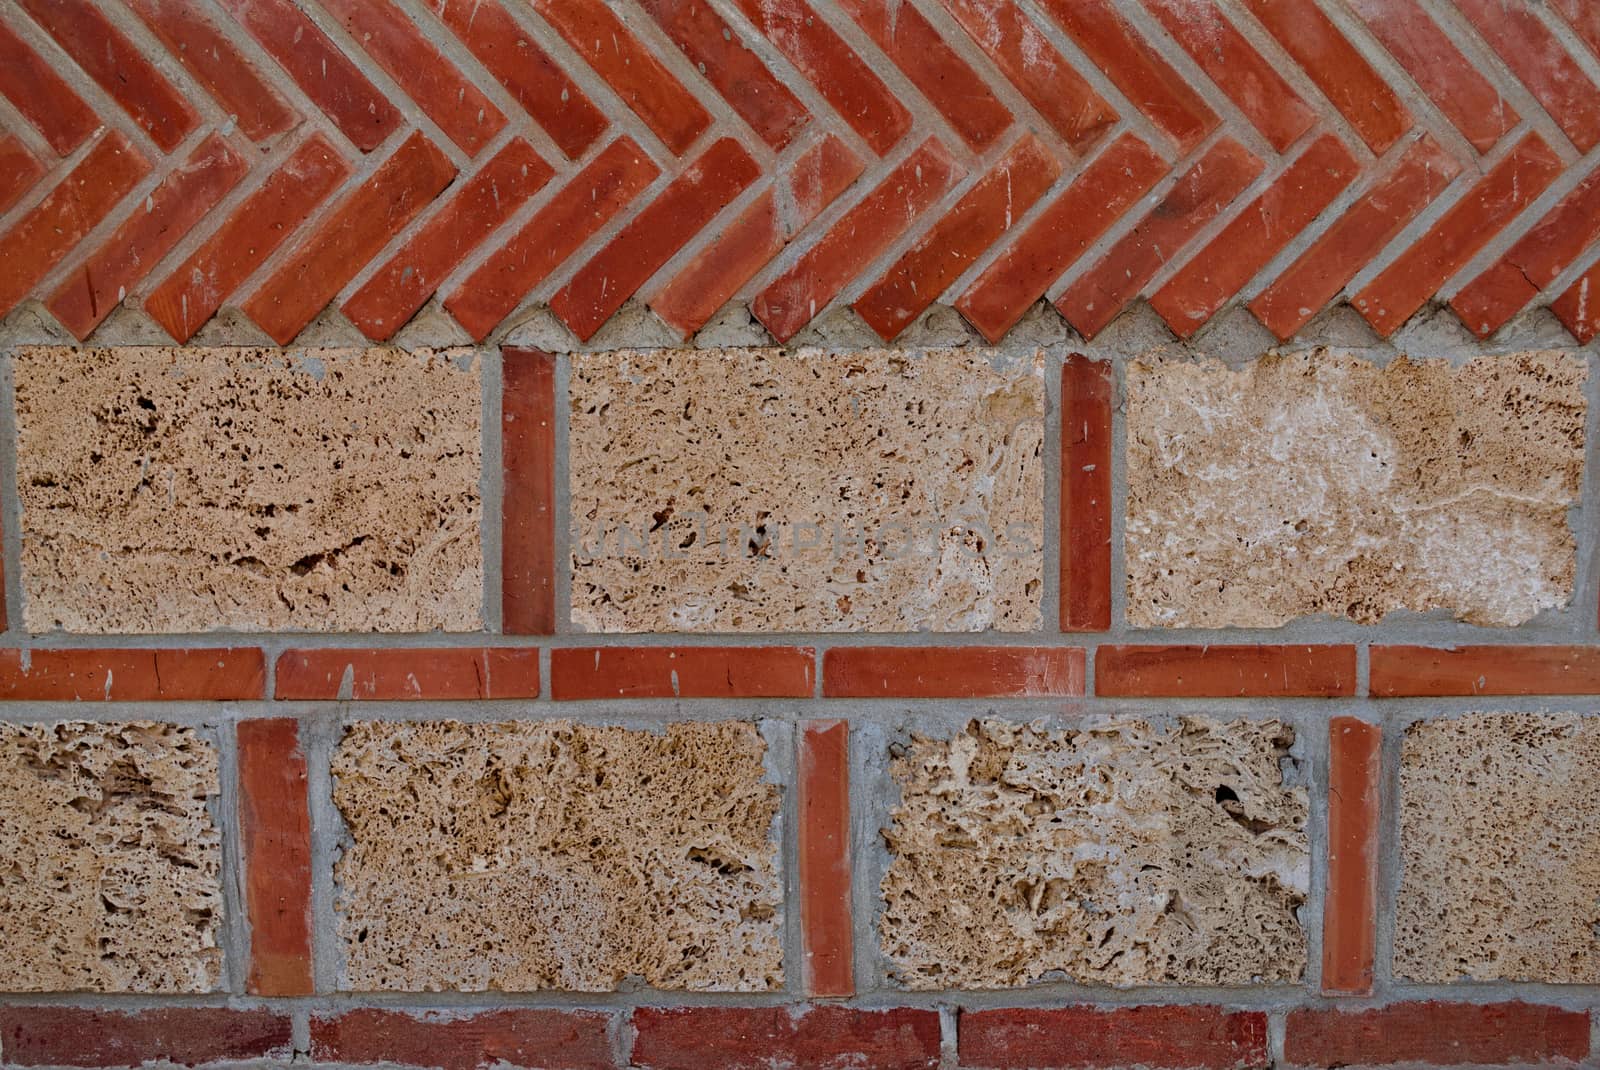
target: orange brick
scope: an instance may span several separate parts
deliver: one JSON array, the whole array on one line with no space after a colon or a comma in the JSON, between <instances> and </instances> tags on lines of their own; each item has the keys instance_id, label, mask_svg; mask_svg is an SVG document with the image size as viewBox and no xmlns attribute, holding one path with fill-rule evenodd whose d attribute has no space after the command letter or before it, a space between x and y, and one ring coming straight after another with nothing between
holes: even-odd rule
<instances>
[{"instance_id":1,"label":"orange brick","mask_svg":"<svg viewBox=\"0 0 1600 1070\"><path fill-rule=\"evenodd\" d=\"M824 654L823 695L832 698L958 698L1076 696L1085 693L1085 654L1082 649L1061 647L924 647L856 646L831 648Z\"/></svg>"},{"instance_id":2,"label":"orange brick","mask_svg":"<svg viewBox=\"0 0 1600 1070\"><path fill-rule=\"evenodd\" d=\"M1111 364L1075 354L1067 356L1063 366L1062 399L1060 526L1061 533L1059 626L1065 632L1108 630L1112 624L1111 557L1112 527L1112 425L1113 373Z\"/></svg>"},{"instance_id":3,"label":"orange brick","mask_svg":"<svg viewBox=\"0 0 1600 1070\"><path fill-rule=\"evenodd\" d=\"M815 650L801 647L608 647L555 649L551 655L552 697L557 700L628 698L810 698L814 690Z\"/></svg>"},{"instance_id":4,"label":"orange brick","mask_svg":"<svg viewBox=\"0 0 1600 1070\"><path fill-rule=\"evenodd\" d=\"M1381 728L1352 717L1334 717L1329 723L1329 758L1327 856L1327 891L1324 908L1322 987L1324 994L1363 995L1372 992L1376 954L1377 888L1377 860L1381 798Z\"/></svg>"},{"instance_id":5,"label":"orange brick","mask_svg":"<svg viewBox=\"0 0 1600 1070\"><path fill-rule=\"evenodd\" d=\"M537 649L489 648L400 648L378 649L325 648L290 649L278 656L275 697L280 700L399 700L430 701L535 698L540 694Z\"/></svg>"},{"instance_id":6,"label":"orange brick","mask_svg":"<svg viewBox=\"0 0 1600 1070\"><path fill-rule=\"evenodd\" d=\"M259 648L123 649L0 649L0 700L45 701L211 701L262 699L265 694L265 657Z\"/></svg>"},{"instance_id":7,"label":"orange brick","mask_svg":"<svg viewBox=\"0 0 1600 1070\"><path fill-rule=\"evenodd\" d=\"M306 996L314 990L311 933L311 849L306 756L300 745L298 722L284 718L250 718L237 724L240 825L244 860L246 906L250 923L250 964L246 987L251 994L269 996Z\"/></svg>"},{"instance_id":8,"label":"orange brick","mask_svg":"<svg viewBox=\"0 0 1600 1070\"><path fill-rule=\"evenodd\" d=\"M846 997L854 995L852 917L850 904L852 887L850 821L849 728L846 721L807 721L801 728L798 780L800 823L798 835L801 923L804 952L802 971L805 994L812 997Z\"/></svg>"},{"instance_id":9,"label":"orange brick","mask_svg":"<svg viewBox=\"0 0 1600 1070\"><path fill-rule=\"evenodd\" d=\"M1512 695L1600 695L1600 646L1471 645L1449 648L1431 648L1419 646L1373 646L1369 654L1369 693L1372 697Z\"/></svg>"},{"instance_id":10,"label":"orange brick","mask_svg":"<svg viewBox=\"0 0 1600 1070\"><path fill-rule=\"evenodd\" d=\"M1347 697L1355 694L1356 648L1346 645L1232 645L1220 646L1178 645L1164 646L1114 645L1097 648L1095 665L1097 695L1125 697Z\"/></svg>"}]
</instances>

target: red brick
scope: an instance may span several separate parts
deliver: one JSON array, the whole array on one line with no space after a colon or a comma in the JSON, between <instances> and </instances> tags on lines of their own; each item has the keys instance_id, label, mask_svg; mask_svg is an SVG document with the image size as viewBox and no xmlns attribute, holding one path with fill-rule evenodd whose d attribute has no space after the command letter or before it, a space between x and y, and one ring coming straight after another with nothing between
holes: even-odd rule
<instances>
[{"instance_id":1,"label":"red brick","mask_svg":"<svg viewBox=\"0 0 1600 1070\"><path fill-rule=\"evenodd\" d=\"M475 1013L421 1012L361 1008L330 1017L318 1014L311 1018L311 1058L317 1061L356 1064L386 1063L440 1068L444 1070L477 1070L498 1065L538 1067L542 1070L610 1070L615 1066L607 1034L608 1015L594 1011L517 1008Z\"/></svg>"},{"instance_id":2,"label":"red brick","mask_svg":"<svg viewBox=\"0 0 1600 1070\"><path fill-rule=\"evenodd\" d=\"M250 929L250 962L246 990L262 996L299 996L313 993L311 925L311 848L306 757L300 743L298 722L285 718L251 718L237 724L240 829L245 873L245 897Z\"/></svg>"},{"instance_id":3,"label":"red brick","mask_svg":"<svg viewBox=\"0 0 1600 1070\"><path fill-rule=\"evenodd\" d=\"M1213 1005L1166 1006L1026 1008L962 1011L959 1021L959 1055L962 1066L978 1070L1034 1070L1115 1068L1135 1065L1151 1068L1249 1068L1270 1066L1267 1048L1267 1015L1257 1011L1230 1011Z\"/></svg>"},{"instance_id":4,"label":"red brick","mask_svg":"<svg viewBox=\"0 0 1600 1070\"><path fill-rule=\"evenodd\" d=\"M78 340L83 340L107 317L131 290L246 174L250 165L219 135L213 134L200 144L182 165L170 172L120 226L54 291L47 304L51 312Z\"/></svg>"},{"instance_id":5,"label":"red brick","mask_svg":"<svg viewBox=\"0 0 1600 1070\"><path fill-rule=\"evenodd\" d=\"M1329 724L1327 891L1324 907L1323 953L1321 983L1324 994L1365 995L1372 992L1376 952L1377 875L1381 797L1381 728L1352 717L1334 717Z\"/></svg>"},{"instance_id":6,"label":"red brick","mask_svg":"<svg viewBox=\"0 0 1600 1070\"><path fill-rule=\"evenodd\" d=\"M554 516L555 512L554 462L555 454L555 359L538 350L503 348L502 443L503 474L502 511L502 631L512 635L554 634L556 621Z\"/></svg>"},{"instance_id":7,"label":"red brick","mask_svg":"<svg viewBox=\"0 0 1600 1070\"><path fill-rule=\"evenodd\" d=\"M1287 1018L1284 1055L1286 1065L1334 1068L1353 1064L1494 1065L1530 1066L1582 1060L1589 1053L1590 1013L1515 1002L1488 1004L1452 1004L1433 1002L1408 1002L1359 1011L1313 1008L1291 1010Z\"/></svg>"},{"instance_id":8,"label":"red brick","mask_svg":"<svg viewBox=\"0 0 1600 1070\"><path fill-rule=\"evenodd\" d=\"M320 133L314 133L257 189L244 199L224 222L177 269L143 299L143 307L179 344L187 341L221 305L313 212L349 174L349 166Z\"/></svg>"},{"instance_id":9,"label":"red brick","mask_svg":"<svg viewBox=\"0 0 1600 1070\"><path fill-rule=\"evenodd\" d=\"M1387 336L1408 319L1481 248L1562 173L1563 163L1535 132L1526 138L1434 223L1427 232L1352 298L1352 303L1381 335Z\"/></svg>"},{"instance_id":10,"label":"red brick","mask_svg":"<svg viewBox=\"0 0 1600 1070\"><path fill-rule=\"evenodd\" d=\"M747 187L760 177L761 168L742 146L732 138L722 138L712 145L596 254L550 300L550 309L581 338L586 341L669 259L704 228Z\"/></svg>"},{"instance_id":11,"label":"red brick","mask_svg":"<svg viewBox=\"0 0 1600 1070\"><path fill-rule=\"evenodd\" d=\"M1328 134L1316 140L1259 195L1231 221L1151 298L1150 303L1179 337L1188 338L1205 323L1274 256L1318 216L1355 177L1360 166L1337 136Z\"/></svg>"},{"instance_id":12,"label":"red brick","mask_svg":"<svg viewBox=\"0 0 1600 1070\"><path fill-rule=\"evenodd\" d=\"M1588 343L1600 330L1600 302L1590 302L1590 294L1592 290L1600 297L1600 263L1596 263L1582 273L1550 306L1551 310L1580 343ZM0 300L0 308L4 308L4 302Z\"/></svg>"},{"instance_id":13,"label":"red brick","mask_svg":"<svg viewBox=\"0 0 1600 1070\"><path fill-rule=\"evenodd\" d=\"M787 270L767 285L755 298L750 309L780 342L788 340L823 309L846 285L958 181L965 171L937 138L930 138L890 173L877 186L847 212Z\"/></svg>"},{"instance_id":14,"label":"red brick","mask_svg":"<svg viewBox=\"0 0 1600 1070\"><path fill-rule=\"evenodd\" d=\"M1355 274L1383 249L1406 225L1446 188L1462 166L1440 148L1430 136L1424 135L1323 233L1279 277L1248 304L1253 314L1280 339L1289 339L1339 293Z\"/></svg>"},{"instance_id":15,"label":"red brick","mask_svg":"<svg viewBox=\"0 0 1600 1070\"><path fill-rule=\"evenodd\" d=\"M265 659L258 648L124 649L10 649L0 650L0 700L63 701L174 701L262 699L265 687Z\"/></svg>"},{"instance_id":16,"label":"red brick","mask_svg":"<svg viewBox=\"0 0 1600 1070\"><path fill-rule=\"evenodd\" d=\"M1128 697L1347 697L1355 694L1356 654L1353 645L1265 645L1114 645L1097 648L1095 665L1097 695Z\"/></svg>"},{"instance_id":17,"label":"red brick","mask_svg":"<svg viewBox=\"0 0 1600 1070\"><path fill-rule=\"evenodd\" d=\"M1550 0L1550 7L1562 17L1591 50L1600 56L1600 7L1587 0Z\"/></svg>"},{"instance_id":18,"label":"red brick","mask_svg":"<svg viewBox=\"0 0 1600 1070\"><path fill-rule=\"evenodd\" d=\"M1518 77L1582 153L1600 143L1600 91L1525 0L1456 0L1455 6Z\"/></svg>"},{"instance_id":19,"label":"red brick","mask_svg":"<svg viewBox=\"0 0 1600 1070\"><path fill-rule=\"evenodd\" d=\"M1116 243L1107 254L1058 298L1055 305L1082 335L1090 339L1110 323L1169 259L1180 251L1190 239L1228 205L1260 174L1263 162L1234 140L1227 138L1218 141L1129 233Z\"/></svg>"},{"instance_id":20,"label":"red brick","mask_svg":"<svg viewBox=\"0 0 1600 1070\"><path fill-rule=\"evenodd\" d=\"M638 1008L631 1021L637 1033L630 1065L640 1070L772 1070L777 1067L813 1070L861 1066L882 1070L933 1070L939 1065L940 1027L937 1011L916 1009L867 1010L825 1005L817 1006Z\"/></svg>"},{"instance_id":21,"label":"red brick","mask_svg":"<svg viewBox=\"0 0 1600 1070\"><path fill-rule=\"evenodd\" d=\"M851 306L883 339L892 340L932 304L978 257L1010 230L1015 220L1029 210L1060 174L1061 164L1032 134L1027 134L911 247Z\"/></svg>"},{"instance_id":22,"label":"red brick","mask_svg":"<svg viewBox=\"0 0 1600 1070\"><path fill-rule=\"evenodd\" d=\"M413 648L367 649L327 648L290 649L281 654L277 660L275 697L280 700L401 700L434 701L536 698L540 691L537 649L481 648ZM348 674L351 686L347 693L343 683Z\"/></svg>"},{"instance_id":23,"label":"red brick","mask_svg":"<svg viewBox=\"0 0 1600 1070\"><path fill-rule=\"evenodd\" d=\"M1168 171L1167 163L1136 136L1126 132L1089 164L979 276L955 304L960 313L991 342L998 342L1070 265Z\"/></svg>"},{"instance_id":24,"label":"red brick","mask_svg":"<svg viewBox=\"0 0 1600 1070\"><path fill-rule=\"evenodd\" d=\"M420 309L447 275L554 176L554 170L521 138L511 140L469 180L460 186L445 205L418 231L343 305L343 311L368 338L380 341L389 339Z\"/></svg>"},{"instance_id":25,"label":"red brick","mask_svg":"<svg viewBox=\"0 0 1600 1070\"><path fill-rule=\"evenodd\" d=\"M599 74L628 107L633 110L675 155L682 156L711 123L711 116L701 104L608 7L602 0L532 0L532 5Z\"/></svg>"},{"instance_id":26,"label":"red brick","mask_svg":"<svg viewBox=\"0 0 1600 1070\"><path fill-rule=\"evenodd\" d=\"M99 118L51 67L45 60L7 26L0 21L0 91L41 134L58 155L66 156L89 138L101 125Z\"/></svg>"},{"instance_id":27,"label":"red brick","mask_svg":"<svg viewBox=\"0 0 1600 1070\"><path fill-rule=\"evenodd\" d=\"M675 277L648 301L652 311L686 337L695 333L807 225L863 172L864 162L835 136L828 135L774 178L774 188L763 193L691 259ZM781 209L779 191L787 211Z\"/></svg>"},{"instance_id":28,"label":"red brick","mask_svg":"<svg viewBox=\"0 0 1600 1070\"><path fill-rule=\"evenodd\" d=\"M44 167L28 150L21 140L15 136L0 134L0 214L8 209L43 176Z\"/></svg>"},{"instance_id":29,"label":"red brick","mask_svg":"<svg viewBox=\"0 0 1600 1070\"><path fill-rule=\"evenodd\" d=\"M1059 565L1060 592L1059 627L1064 632L1105 631L1111 627L1112 459L1113 370L1111 364L1072 353L1063 361L1062 400L1060 526L1062 544Z\"/></svg>"},{"instance_id":30,"label":"red brick","mask_svg":"<svg viewBox=\"0 0 1600 1070\"><path fill-rule=\"evenodd\" d=\"M807 647L706 647L634 647L558 648L551 652L552 697L557 700L637 698L810 698L814 691L815 650Z\"/></svg>"},{"instance_id":31,"label":"red brick","mask_svg":"<svg viewBox=\"0 0 1600 1070\"><path fill-rule=\"evenodd\" d=\"M800 817L798 835L801 923L804 950L802 968L804 992L808 997L846 997L854 995L852 919L851 908L849 724L844 721L805 721L801 731L798 779Z\"/></svg>"},{"instance_id":32,"label":"red brick","mask_svg":"<svg viewBox=\"0 0 1600 1070\"><path fill-rule=\"evenodd\" d=\"M834 698L976 698L1078 696L1085 692L1085 653L1079 648L994 646L928 647L860 646L831 648L824 653L823 695Z\"/></svg>"},{"instance_id":33,"label":"red brick","mask_svg":"<svg viewBox=\"0 0 1600 1070\"><path fill-rule=\"evenodd\" d=\"M1545 645L1470 645L1447 648L1412 646L1375 646L1370 649L1369 694L1374 697L1435 696L1589 695L1600 694L1600 647Z\"/></svg>"},{"instance_id":34,"label":"red brick","mask_svg":"<svg viewBox=\"0 0 1600 1070\"><path fill-rule=\"evenodd\" d=\"M412 134L365 182L348 194L312 232L302 239L291 255L243 306L246 314L280 344L287 344L335 297L341 288L448 185L456 172L451 162L419 132Z\"/></svg>"},{"instance_id":35,"label":"red brick","mask_svg":"<svg viewBox=\"0 0 1600 1070\"><path fill-rule=\"evenodd\" d=\"M291 1050L291 1021L287 1015L264 1009L239 1010L216 1007L167 1007L125 1012L63 1006L30 1006L0 1005L0 1040L7 1066L120 1067L155 1062L194 1066L208 1063L272 1057L287 1058Z\"/></svg>"}]
</instances>

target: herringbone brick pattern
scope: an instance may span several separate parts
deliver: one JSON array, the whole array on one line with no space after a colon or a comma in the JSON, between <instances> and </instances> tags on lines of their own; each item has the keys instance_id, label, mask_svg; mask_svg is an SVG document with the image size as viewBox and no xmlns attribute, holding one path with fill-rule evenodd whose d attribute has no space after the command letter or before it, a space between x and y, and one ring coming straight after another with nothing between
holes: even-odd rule
<instances>
[{"instance_id":1,"label":"herringbone brick pattern","mask_svg":"<svg viewBox=\"0 0 1600 1070\"><path fill-rule=\"evenodd\" d=\"M1387 336L1435 300L1447 304L1473 333L1488 337L1527 309L1545 305L1583 342L1600 329L1600 169L1600 6L1585 0L241 0L5 0L0 5L0 316L32 300L82 340L124 301L138 306L181 342L227 306L286 344L332 306L370 339L389 339L432 301L479 341L545 306L583 340L633 300L689 338L731 302L745 306L781 342L845 306L886 340L942 301L996 342L1042 297L1087 338L1142 299L1183 338L1236 304L1284 339L1342 301Z\"/></svg>"}]
</instances>

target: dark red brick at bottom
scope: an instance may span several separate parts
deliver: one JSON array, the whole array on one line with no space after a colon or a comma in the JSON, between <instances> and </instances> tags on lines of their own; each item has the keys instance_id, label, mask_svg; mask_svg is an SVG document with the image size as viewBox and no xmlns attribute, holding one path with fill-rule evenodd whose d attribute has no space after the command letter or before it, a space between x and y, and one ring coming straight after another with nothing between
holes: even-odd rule
<instances>
[{"instance_id":1,"label":"dark red brick at bottom","mask_svg":"<svg viewBox=\"0 0 1600 1070\"><path fill-rule=\"evenodd\" d=\"M1353 1012L1319 1008L1297 1010L1288 1014L1285 1041L1285 1063L1291 1066L1331 1068L1354 1064L1379 1066L1400 1063L1442 1066L1462 1065L1507 1066L1564 1065L1585 1059L1590 1049L1590 1018L1588 1013L1519 1002L1480 1005L1414 1002Z\"/></svg>"},{"instance_id":2,"label":"dark red brick at bottom","mask_svg":"<svg viewBox=\"0 0 1600 1070\"><path fill-rule=\"evenodd\" d=\"M959 1021L959 1065L974 1070L1096 1070L1136 1065L1153 1069L1252 1068L1268 1066L1266 1014L1258 1011L1229 1011L1215 1006L1155 1006L1112 1008L1078 1006L1053 1009L1001 1009L962 1012Z\"/></svg>"},{"instance_id":3,"label":"dark red brick at bottom","mask_svg":"<svg viewBox=\"0 0 1600 1070\"><path fill-rule=\"evenodd\" d=\"M642 1070L839 1070L866 1066L878 1070L934 1070L940 1062L940 1023L936 1011L912 1009L862 1010L832 1006L776 1008L642 1008L635 1011L632 1021L637 1034L630 1065Z\"/></svg>"},{"instance_id":4,"label":"dark red brick at bottom","mask_svg":"<svg viewBox=\"0 0 1600 1070\"><path fill-rule=\"evenodd\" d=\"M413 1013L369 1008L350 1011L335 1017L313 1017L310 1024L313 1060L356 1064L393 1063L456 1070L475 1070L498 1063L549 1070L609 1070L616 1065L607 1035L608 1015L596 1012L525 1009L510 1009L479 1013Z\"/></svg>"},{"instance_id":5,"label":"dark red brick at bottom","mask_svg":"<svg viewBox=\"0 0 1600 1070\"><path fill-rule=\"evenodd\" d=\"M291 1054L291 1025L289 1017L262 1009L236 1010L221 1008L164 1008L125 1013L67 1007L0 1006L0 1061L9 1066L122 1067L157 1062L191 1066L217 1062L275 1057L288 1058Z\"/></svg>"}]
</instances>

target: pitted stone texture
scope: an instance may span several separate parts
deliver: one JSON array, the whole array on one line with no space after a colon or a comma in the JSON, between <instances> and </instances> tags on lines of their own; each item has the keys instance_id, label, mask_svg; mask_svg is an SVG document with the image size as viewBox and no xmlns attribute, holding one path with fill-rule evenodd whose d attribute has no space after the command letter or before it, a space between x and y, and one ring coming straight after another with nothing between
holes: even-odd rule
<instances>
[{"instance_id":1,"label":"pitted stone texture","mask_svg":"<svg viewBox=\"0 0 1600 1070\"><path fill-rule=\"evenodd\" d=\"M590 631L950 631L1035 629L1041 622L1044 394L1041 356L1010 360L980 351L826 353L812 350L731 349L716 351L627 351L572 358L570 455L573 622Z\"/></svg>"},{"instance_id":2,"label":"pitted stone texture","mask_svg":"<svg viewBox=\"0 0 1600 1070\"><path fill-rule=\"evenodd\" d=\"M472 630L480 626L480 390L477 363L463 353L407 353L390 349L302 352L265 349L37 348L19 350L15 365L19 430L18 479L22 506L24 618L29 631L163 632L306 629L340 631Z\"/></svg>"},{"instance_id":3,"label":"pitted stone texture","mask_svg":"<svg viewBox=\"0 0 1600 1070\"><path fill-rule=\"evenodd\" d=\"M1446 609L1475 624L1514 625L1569 600L1574 582L1575 544L1566 513L1579 497L1584 440L1584 362L1556 351L1481 357L1457 368L1442 360L1396 359L1383 367L1340 353L1320 350L1292 356L1268 355L1235 372L1216 362L1146 361L1129 364L1126 551L1129 621L1136 626L1273 627L1300 615L1325 613L1371 624L1392 611Z\"/></svg>"},{"instance_id":4,"label":"pitted stone texture","mask_svg":"<svg viewBox=\"0 0 1600 1070\"><path fill-rule=\"evenodd\" d=\"M109 723L63 722L48 724L0 724L0 990L199 993L219 988L222 955L217 940L223 909L220 870L220 837L208 805L219 791L216 749L192 728L146 722Z\"/></svg>"},{"instance_id":5,"label":"pitted stone texture","mask_svg":"<svg viewBox=\"0 0 1600 1070\"><path fill-rule=\"evenodd\" d=\"M340 932L347 952L347 987L352 990L612 990L631 975L654 987L707 991L763 991L782 985L781 883L774 837L780 789L763 780L764 740L754 725L742 722L670 724L661 733L560 722L363 722L352 725L334 759L335 797L352 839L336 867Z\"/></svg>"},{"instance_id":6,"label":"pitted stone texture","mask_svg":"<svg viewBox=\"0 0 1600 1070\"><path fill-rule=\"evenodd\" d=\"M917 736L891 766L903 796L885 836L893 858L882 883L881 943L895 980L912 989L1017 987L1057 972L1074 981L1122 986L1153 984L1222 985L1296 981L1307 960L1306 935L1296 917L1310 882L1306 791L1283 781L1294 732L1281 722L1184 719L1171 728L1127 720L1065 731L989 720L972 723L948 742Z\"/></svg>"},{"instance_id":7,"label":"pitted stone texture","mask_svg":"<svg viewBox=\"0 0 1600 1070\"><path fill-rule=\"evenodd\" d=\"M1396 910L1394 968L1397 976L1421 982L1453 983L1461 979L1593 984L1600 981L1600 716L1513 714L1472 714L1458 719L1418 722L1407 728L1402 750L1400 850L1403 874Z\"/></svg>"}]
</instances>

